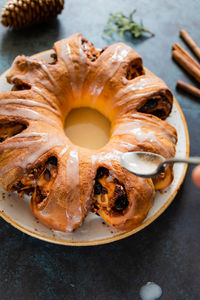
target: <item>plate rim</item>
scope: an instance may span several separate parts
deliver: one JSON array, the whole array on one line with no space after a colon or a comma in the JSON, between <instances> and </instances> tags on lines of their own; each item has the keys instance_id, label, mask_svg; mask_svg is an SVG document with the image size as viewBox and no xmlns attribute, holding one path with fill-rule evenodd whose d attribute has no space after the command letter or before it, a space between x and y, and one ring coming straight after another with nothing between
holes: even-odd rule
<instances>
[{"instance_id":1,"label":"plate rim","mask_svg":"<svg viewBox=\"0 0 200 300\"><path fill-rule=\"evenodd\" d=\"M175 198L185 178L188 166L189 165L185 164L180 178L175 190L168 199L163 205L154 215L150 217L138 227L130 231L119 234L112 237L105 238L91 241L65 241L61 239L57 239L53 237L47 237L37 233L33 232L19 224L14 221L2 211L0 211L0 215L5 221L13 226L13 227L30 236L49 243L62 245L67 246L91 246L102 245L118 241L125 238L137 233L142 230L148 226L158 218L169 206ZM186 140L186 157L188 157L190 153L190 141L188 128L186 120L182 110L178 101L173 94L173 102L175 103L183 123ZM33 57L40 55L44 55L44 54L52 51L52 49L48 49L50 50L43 51L35 54L29 57ZM0 75L0 80L7 73L9 68ZM149 69L145 68L148 72L153 74Z\"/></svg>"}]
</instances>

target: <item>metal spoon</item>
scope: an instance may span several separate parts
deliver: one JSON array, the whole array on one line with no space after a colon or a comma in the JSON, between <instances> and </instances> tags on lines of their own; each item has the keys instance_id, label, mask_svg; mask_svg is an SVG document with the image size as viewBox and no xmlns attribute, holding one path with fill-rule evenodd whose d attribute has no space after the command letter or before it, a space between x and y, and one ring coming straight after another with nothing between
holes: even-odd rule
<instances>
[{"instance_id":1,"label":"metal spoon","mask_svg":"<svg viewBox=\"0 0 200 300\"><path fill-rule=\"evenodd\" d=\"M176 163L181 163L200 164L200 157L180 158L176 158L166 159L162 156L154 153L148 152L129 152L122 154L120 161L121 161L121 165L130 172L138 176L147 178L149 177L153 177L164 171L167 164Z\"/></svg>"}]
</instances>

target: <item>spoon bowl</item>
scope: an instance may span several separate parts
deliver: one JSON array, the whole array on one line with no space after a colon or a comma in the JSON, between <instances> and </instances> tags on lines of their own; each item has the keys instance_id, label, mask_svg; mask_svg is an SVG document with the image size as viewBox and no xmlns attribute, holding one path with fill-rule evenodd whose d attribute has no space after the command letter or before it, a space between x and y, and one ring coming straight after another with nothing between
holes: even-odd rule
<instances>
[{"instance_id":1,"label":"spoon bowl","mask_svg":"<svg viewBox=\"0 0 200 300\"><path fill-rule=\"evenodd\" d=\"M156 176L161 173L165 171L165 167L167 164L178 163L183 163L200 164L200 157L180 158L176 158L166 159L162 156L158 154L149 152L143 152L137 151L139 152L127 152L123 154L122 155L120 161L122 166L130 172L136 175L141 177L148 178Z\"/></svg>"},{"instance_id":2,"label":"spoon bowl","mask_svg":"<svg viewBox=\"0 0 200 300\"><path fill-rule=\"evenodd\" d=\"M161 155L153 153L147 152L126 152L128 153L124 153L121 157L121 165L130 172L138 176L147 178L149 177L153 177L155 176L162 171L164 171L162 165L165 159Z\"/></svg>"}]
</instances>

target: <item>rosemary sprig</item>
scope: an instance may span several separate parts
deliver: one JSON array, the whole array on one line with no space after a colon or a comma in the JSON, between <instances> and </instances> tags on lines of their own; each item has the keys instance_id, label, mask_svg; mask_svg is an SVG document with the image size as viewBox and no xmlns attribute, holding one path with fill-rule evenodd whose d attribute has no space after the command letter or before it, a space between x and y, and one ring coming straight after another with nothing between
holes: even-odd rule
<instances>
[{"instance_id":1,"label":"rosemary sprig","mask_svg":"<svg viewBox=\"0 0 200 300\"><path fill-rule=\"evenodd\" d=\"M129 16L125 16L122 12L117 12L113 14L111 13L106 25L105 24L104 30L104 34L109 35L107 36L112 37L113 33L117 32L121 38L124 38L124 34L127 32L130 32L134 38L137 38L146 33L150 34L152 36L156 35L144 27L142 20L140 23L136 23L133 19L134 14L136 13L136 9L134 9L130 14Z\"/></svg>"}]
</instances>

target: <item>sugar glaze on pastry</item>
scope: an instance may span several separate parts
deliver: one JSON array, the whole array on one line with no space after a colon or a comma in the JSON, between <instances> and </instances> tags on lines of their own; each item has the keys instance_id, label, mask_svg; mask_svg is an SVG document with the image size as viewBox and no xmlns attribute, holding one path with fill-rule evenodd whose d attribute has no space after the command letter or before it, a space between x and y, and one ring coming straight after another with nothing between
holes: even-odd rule
<instances>
[{"instance_id":1,"label":"sugar glaze on pastry","mask_svg":"<svg viewBox=\"0 0 200 300\"><path fill-rule=\"evenodd\" d=\"M176 130L165 121L172 109L173 97L171 92L163 81L154 75L146 74L142 64L142 58L130 47L122 43L118 43L102 49L98 50L80 34L75 34L68 38L56 42L53 49L52 62L48 63L40 59L18 56L13 63L7 77L8 82L13 85L12 91L0 93L0 182L7 191L17 191L20 197L25 193L31 195L31 209L34 215L48 227L65 232L71 232L82 224L89 211L97 213L109 224L120 231L130 230L140 225L146 217L154 201L155 191L169 186L173 179L172 165L168 167L165 172L152 180L137 177L121 167L120 162L120 156L123 152L132 151L148 151L160 154L166 158L174 157L177 138ZM64 122L69 112L74 108L87 107L96 109L108 118L111 122L111 134L109 142L102 148L98 150L92 150L75 146L64 133Z\"/></svg>"}]
</instances>

